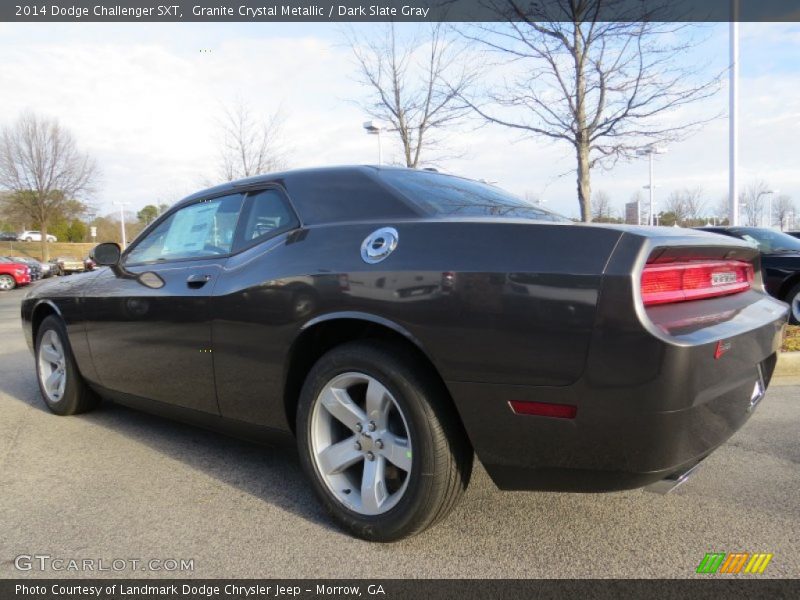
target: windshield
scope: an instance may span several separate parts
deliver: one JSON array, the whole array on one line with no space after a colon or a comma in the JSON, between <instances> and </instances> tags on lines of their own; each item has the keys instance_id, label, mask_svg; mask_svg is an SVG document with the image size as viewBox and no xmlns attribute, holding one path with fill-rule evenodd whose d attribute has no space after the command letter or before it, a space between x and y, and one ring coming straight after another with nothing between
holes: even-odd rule
<instances>
[{"instance_id":1,"label":"windshield","mask_svg":"<svg viewBox=\"0 0 800 600\"><path fill-rule=\"evenodd\" d=\"M736 228L735 233L747 241L749 241L756 245L761 252L767 254L789 252L800 252L800 240L781 232L763 228L747 227L749 228Z\"/></svg>"},{"instance_id":2,"label":"windshield","mask_svg":"<svg viewBox=\"0 0 800 600\"><path fill-rule=\"evenodd\" d=\"M381 179L397 190L408 200L431 216L465 216L522 218L560 222L570 222L566 218L542 208L528 203L494 186L467 179L426 171L402 170L381 170L380 175Z\"/></svg>"}]
</instances>

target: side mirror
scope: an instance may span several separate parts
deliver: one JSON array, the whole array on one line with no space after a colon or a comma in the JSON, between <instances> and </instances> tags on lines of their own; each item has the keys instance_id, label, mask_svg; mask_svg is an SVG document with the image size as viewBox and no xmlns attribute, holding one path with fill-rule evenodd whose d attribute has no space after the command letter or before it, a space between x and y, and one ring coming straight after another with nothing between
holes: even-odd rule
<instances>
[{"instance_id":1,"label":"side mirror","mask_svg":"<svg viewBox=\"0 0 800 600\"><path fill-rule=\"evenodd\" d=\"M121 255L121 251L120 247L117 243L107 242L95 246L90 255L93 261L99 265L106 266L114 266L118 265Z\"/></svg>"}]
</instances>

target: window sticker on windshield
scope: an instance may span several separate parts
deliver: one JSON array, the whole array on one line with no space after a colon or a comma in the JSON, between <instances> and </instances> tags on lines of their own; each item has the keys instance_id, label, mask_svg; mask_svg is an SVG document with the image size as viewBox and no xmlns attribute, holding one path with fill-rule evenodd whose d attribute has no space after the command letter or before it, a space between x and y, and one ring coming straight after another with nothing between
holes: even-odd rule
<instances>
[{"instance_id":1,"label":"window sticker on windshield","mask_svg":"<svg viewBox=\"0 0 800 600\"><path fill-rule=\"evenodd\" d=\"M218 201L211 203L202 203L178 212L175 217L165 240L162 254L166 255L175 254L189 254L202 251L213 227L216 213L219 207Z\"/></svg>"}]
</instances>

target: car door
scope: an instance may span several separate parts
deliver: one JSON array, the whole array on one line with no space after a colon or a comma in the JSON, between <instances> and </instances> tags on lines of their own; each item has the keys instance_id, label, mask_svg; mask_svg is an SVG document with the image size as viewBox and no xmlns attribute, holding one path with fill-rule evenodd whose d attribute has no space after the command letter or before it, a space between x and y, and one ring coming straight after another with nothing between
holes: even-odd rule
<instances>
[{"instance_id":1,"label":"car door","mask_svg":"<svg viewBox=\"0 0 800 600\"><path fill-rule=\"evenodd\" d=\"M87 335L100 385L111 390L209 413L218 413L213 370L209 305L211 295L225 261L231 252L243 196L239 193L204 199L182 207L166 215L124 254L118 269L103 269L85 296L85 308Z\"/></svg>"}]
</instances>

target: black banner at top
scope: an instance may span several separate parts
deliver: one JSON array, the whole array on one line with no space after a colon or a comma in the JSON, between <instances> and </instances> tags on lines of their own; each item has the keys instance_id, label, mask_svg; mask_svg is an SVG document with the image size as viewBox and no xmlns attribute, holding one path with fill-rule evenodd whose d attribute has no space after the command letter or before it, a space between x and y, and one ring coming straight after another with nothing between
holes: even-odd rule
<instances>
[{"instance_id":1,"label":"black banner at top","mask_svg":"<svg viewBox=\"0 0 800 600\"><path fill-rule=\"evenodd\" d=\"M425 22L556 21L582 21L745 22L800 21L800 0L187 0L3 0L0 4L0 21L13 22L343 22Z\"/></svg>"}]
</instances>

